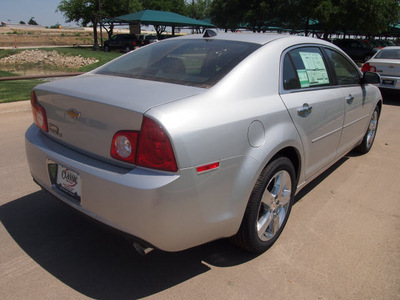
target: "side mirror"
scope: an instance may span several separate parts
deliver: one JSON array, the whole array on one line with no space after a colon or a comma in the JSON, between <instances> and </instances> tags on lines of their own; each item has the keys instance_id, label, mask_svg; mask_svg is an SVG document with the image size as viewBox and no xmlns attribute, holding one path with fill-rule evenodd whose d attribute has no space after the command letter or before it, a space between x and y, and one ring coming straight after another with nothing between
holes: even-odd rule
<instances>
[{"instance_id":1,"label":"side mirror","mask_svg":"<svg viewBox=\"0 0 400 300\"><path fill-rule=\"evenodd\" d=\"M376 73L367 71L363 73L362 82L362 84L379 84L381 81L380 75Z\"/></svg>"}]
</instances>

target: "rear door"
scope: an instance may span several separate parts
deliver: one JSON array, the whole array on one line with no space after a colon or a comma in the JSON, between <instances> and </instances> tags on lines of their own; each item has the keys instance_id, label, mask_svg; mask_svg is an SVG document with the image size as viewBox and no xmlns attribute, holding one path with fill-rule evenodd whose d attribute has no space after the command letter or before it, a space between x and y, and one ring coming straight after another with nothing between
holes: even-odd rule
<instances>
[{"instance_id":1,"label":"rear door","mask_svg":"<svg viewBox=\"0 0 400 300\"><path fill-rule=\"evenodd\" d=\"M306 177L310 177L333 160L336 156L344 119L344 110L343 95L341 90L333 85L328 66L322 53L319 47L310 47L292 48L284 54L282 69L282 77L281 96L300 135L303 144L305 157L304 158Z\"/></svg>"}]
</instances>

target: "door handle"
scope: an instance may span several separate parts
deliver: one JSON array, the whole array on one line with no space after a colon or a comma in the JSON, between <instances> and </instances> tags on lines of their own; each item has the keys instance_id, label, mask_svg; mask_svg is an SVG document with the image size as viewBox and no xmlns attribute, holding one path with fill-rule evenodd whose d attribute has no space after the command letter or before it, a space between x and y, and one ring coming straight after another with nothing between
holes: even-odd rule
<instances>
[{"instance_id":1,"label":"door handle","mask_svg":"<svg viewBox=\"0 0 400 300\"><path fill-rule=\"evenodd\" d=\"M352 104L354 99L354 95L353 97L350 93L349 96L348 95L345 99L347 103L348 104Z\"/></svg>"},{"instance_id":2,"label":"door handle","mask_svg":"<svg viewBox=\"0 0 400 300\"><path fill-rule=\"evenodd\" d=\"M310 115L312 111L312 106L309 106L306 102L305 104L304 102L303 107L297 109L297 114L301 117L306 117Z\"/></svg>"}]
</instances>

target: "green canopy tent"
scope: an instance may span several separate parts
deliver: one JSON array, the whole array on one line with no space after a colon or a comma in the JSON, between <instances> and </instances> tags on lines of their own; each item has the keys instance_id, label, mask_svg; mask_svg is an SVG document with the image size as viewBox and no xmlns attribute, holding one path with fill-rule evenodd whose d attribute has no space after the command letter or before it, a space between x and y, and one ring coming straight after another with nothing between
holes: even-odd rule
<instances>
[{"instance_id":1,"label":"green canopy tent","mask_svg":"<svg viewBox=\"0 0 400 300\"><path fill-rule=\"evenodd\" d=\"M213 24L203 21L198 20L191 18L178 14L170 12L162 11L148 10L144 10L138 12L120 16L114 18L108 19L103 20L103 23L108 23L112 24L116 23L123 24L133 24L154 25L158 34L160 34L158 28L161 26L172 26L172 35L176 34L175 33L175 27L189 27L206 28L210 28L215 27Z\"/></svg>"}]
</instances>

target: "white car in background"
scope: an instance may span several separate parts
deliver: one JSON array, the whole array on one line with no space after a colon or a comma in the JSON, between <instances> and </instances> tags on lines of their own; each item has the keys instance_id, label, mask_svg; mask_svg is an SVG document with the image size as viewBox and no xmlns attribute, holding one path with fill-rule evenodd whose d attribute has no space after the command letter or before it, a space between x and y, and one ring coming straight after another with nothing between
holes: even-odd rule
<instances>
[{"instance_id":1,"label":"white car in background","mask_svg":"<svg viewBox=\"0 0 400 300\"><path fill-rule=\"evenodd\" d=\"M396 90L400 90L400 46L389 46L382 49L378 52L369 60L363 65L362 70L364 72L368 71L377 73L381 76L381 81L379 87L383 89Z\"/></svg>"}]
</instances>

